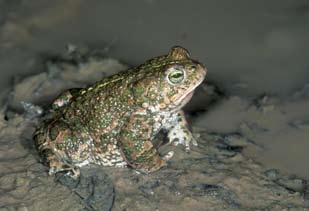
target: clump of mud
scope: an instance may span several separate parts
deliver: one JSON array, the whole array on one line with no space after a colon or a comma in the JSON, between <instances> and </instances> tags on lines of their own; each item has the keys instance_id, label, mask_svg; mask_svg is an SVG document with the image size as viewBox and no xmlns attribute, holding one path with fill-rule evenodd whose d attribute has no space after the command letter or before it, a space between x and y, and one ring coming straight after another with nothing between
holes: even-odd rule
<instances>
[{"instance_id":1,"label":"clump of mud","mask_svg":"<svg viewBox=\"0 0 309 211\"><path fill-rule=\"evenodd\" d=\"M157 172L147 175L138 173L134 169L124 168L105 168L93 165L82 168L80 179L75 181L63 175L48 176L46 167L42 165L32 142L32 132L46 111L47 105L62 91L69 88L85 86L103 77L126 69L128 67L115 60L86 51L82 53L71 46L66 54L50 60L46 63L46 71L23 79L15 83L5 105L1 109L0 118L0 210L128 210L253 210L280 210L285 209L306 210L303 194L308 197L308 184L300 178L284 175L275 169L267 170L243 153L243 149L249 146L260 147L240 133L229 133L225 134L211 133L201 126L195 126L195 121L201 113L216 105L217 101L224 97L216 87L205 83L201 85L191 103L187 106L186 110L192 125L193 131L198 140L199 146L194 148L188 153L181 147L166 145L160 146L160 152L164 153L170 150L174 150L175 154L168 166Z\"/></svg>"}]
</instances>

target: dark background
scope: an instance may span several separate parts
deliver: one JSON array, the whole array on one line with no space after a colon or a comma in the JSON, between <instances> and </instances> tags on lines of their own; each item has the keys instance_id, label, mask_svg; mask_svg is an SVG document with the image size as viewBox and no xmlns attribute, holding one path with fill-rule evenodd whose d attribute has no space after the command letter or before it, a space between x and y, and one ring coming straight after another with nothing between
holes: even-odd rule
<instances>
[{"instance_id":1,"label":"dark background","mask_svg":"<svg viewBox=\"0 0 309 211\"><path fill-rule=\"evenodd\" d=\"M193 57L203 62L209 69L208 77L224 88L226 92L250 96L264 92L285 95L301 87L308 81L309 75L308 67L309 37L309 2L305 0L261 0L257 1L239 0L198 0L192 1L170 0L139 0L133 1L83 0L34 0L30 1L22 0L0 0L0 69L1 73L0 88L4 89L8 86L13 76L20 74L24 75L34 72L44 71L41 65L43 55L56 54L63 51L65 44L70 43L89 46L97 49L107 48L109 56L114 57L131 65L135 65L151 57L166 53L172 45L181 45L189 49Z\"/></svg>"}]
</instances>

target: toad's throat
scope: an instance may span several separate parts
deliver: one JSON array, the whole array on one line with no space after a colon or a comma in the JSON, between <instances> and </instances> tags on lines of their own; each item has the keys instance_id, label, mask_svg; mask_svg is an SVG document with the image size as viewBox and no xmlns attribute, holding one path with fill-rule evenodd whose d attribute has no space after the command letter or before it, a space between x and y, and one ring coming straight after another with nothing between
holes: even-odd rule
<instances>
[{"instance_id":1,"label":"toad's throat","mask_svg":"<svg viewBox=\"0 0 309 211\"><path fill-rule=\"evenodd\" d=\"M200 85L203 81L204 78L198 82L195 86L190 89L184 94L176 100L173 104L175 107L180 108L186 105L191 99L194 93L195 88Z\"/></svg>"}]
</instances>

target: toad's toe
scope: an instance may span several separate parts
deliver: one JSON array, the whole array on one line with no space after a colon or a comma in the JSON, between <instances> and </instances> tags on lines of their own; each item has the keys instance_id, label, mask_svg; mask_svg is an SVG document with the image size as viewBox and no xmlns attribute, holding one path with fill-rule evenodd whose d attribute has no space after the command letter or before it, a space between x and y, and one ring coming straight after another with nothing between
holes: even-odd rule
<instances>
[{"instance_id":1,"label":"toad's toe","mask_svg":"<svg viewBox=\"0 0 309 211\"><path fill-rule=\"evenodd\" d=\"M170 151L161 158L166 161L170 160L173 156L174 155L174 151Z\"/></svg>"}]
</instances>

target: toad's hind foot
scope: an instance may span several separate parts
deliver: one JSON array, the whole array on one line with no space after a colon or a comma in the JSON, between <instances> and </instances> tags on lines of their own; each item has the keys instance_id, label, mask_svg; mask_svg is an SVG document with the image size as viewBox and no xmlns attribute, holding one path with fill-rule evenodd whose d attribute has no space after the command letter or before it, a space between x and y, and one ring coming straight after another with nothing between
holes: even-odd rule
<instances>
[{"instance_id":1,"label":"toad's hind foot","mask_svg":"<svg viewBox=\"0 0 309 211\"><path fill-rule=\"evenodd\" d=\"M74 179L76 179L80 176L80 172L79 168L71 164L66 163L59 160L55 153L50 149L45 149L41 151L41 154L43 158L43 163L48 166L49 166L49 175L54 175L59 172L66 172L66 174Z\"/></svg>"},{"instance_id":2,"label":"toad's hind foot","mask_svg":"<svg viewBox=\"0 0 309 211\"><path fill-rule=\"evenodd\" d=\"M65 172L65 174L75 179L79 178L80 174L80 169L78 167L68 164L61 162L57 160L51 160L49 163L49 167L50 167L49 171L49 175L53 175L59 172Z\"/></svg>"},{"instance_id":3,"label":"toad's hind foot","mask_svg":"<svg viewBox=\"0 0 309 211\"><path fill-rule=\"evenodd\" d=\"M146 162L142 164L136 165L135 168L139 171L147 174L150 173L157 171L163 167L167 165L166 160L163 159L158 155L151 158L151 161L147 163Z\"/></svg>"}]
</instances>

